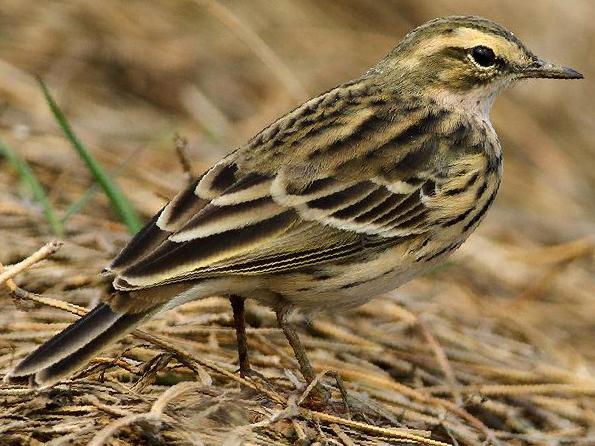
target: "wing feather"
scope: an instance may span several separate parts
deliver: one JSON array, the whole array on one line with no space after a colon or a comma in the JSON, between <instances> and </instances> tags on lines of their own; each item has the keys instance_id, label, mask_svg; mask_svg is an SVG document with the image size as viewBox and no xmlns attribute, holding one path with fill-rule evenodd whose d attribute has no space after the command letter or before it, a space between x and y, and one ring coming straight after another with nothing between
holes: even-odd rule
<instances>
[{"instance_id":1,"label":"wing feather","mask_svg":"<svg viewBox=\"0 0 595 446\"><path fill-rule=\"evenodd\" d=\"M220 233L252 225L285 212L287 210L277 205L269 196L232 205L222 205L209 204L199 212L182 228L168 238L173 242L181 242L190 241L194 239L205 238L211 235Z\"/></svg>"},{"instance_id":2,"label":"wing feather","mask_svg":"<svg viewBox=\"0 0 595 446\"><path fill-rule=\"evenodd\" d=\"M198 197L195 193L195 189L203 177L200 177L177 194L167 205L154 215L113 260L106 270L117 273L134 264L150 253L164 242L175 231L208 204L207 200Z\"/></svg>"},{"instance_id":3,"label":"wing feather","mask_svg":"<svg viewBox=\"0 0 595 446\"><path fill-rule=\"evenodd\" d=\"M252 250L285 232L295 223L297 216L295 212L290 209L278 215L241 228L227 231L202 238L198 238L182 242L167 241L141 260L123 271L119 277L131 287L145 287L159 284L170 283L183 280L195 270L213 263L240 255Z\"/></svg>"},{"instance_id":4,"label":"wing feather","mask_svg":"<svg viewBox=\"0 0 595 446\"><path fill-rule=\"evenodd\" d=\"M409 120L395 121L397 103L355 81L312 100L275 122L244 146L215 165L193 184L176 196L130 243L110 266L118 275L114 285L120 289L134 289L224 274L258 274L291 270L357 255L368 249L383 249L407 236L428 230L428 197L435 184L432 176L439 140L427 137L429 127L439 125L445 115L433 113L422 107L411 107Z\"/></svg>"}]
</instances>

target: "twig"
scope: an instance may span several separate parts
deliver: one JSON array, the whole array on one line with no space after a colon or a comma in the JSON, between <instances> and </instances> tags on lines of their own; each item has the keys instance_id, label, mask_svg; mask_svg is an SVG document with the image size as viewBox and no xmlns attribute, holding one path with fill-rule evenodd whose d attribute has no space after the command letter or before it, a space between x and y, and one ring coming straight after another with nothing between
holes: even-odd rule
<instances>
[{"instance_id":1,"label":"twig","mask_svg":"<svg viewBox=\"0 0 595 446\"><path fill-rule=\"evenodd\" d=\"M120 418L109 424L98 432L92 440L88 444L88 446L102 446L115 434L121 429L126 426L141 422L151 422L156 423L161 421L161 417L150 412L150 413L131 414L127 416Z\"/></svg>"},{"instance_id":2,"label":"twig","mask_svg":"<svg viewBox=\"0 0 595 446\"><path fill-rule=\"evenodd\" d=\"M300 414L306 418L332 423L345 426L362 431L382 435L388 437L412 441L422 445L433 446L452 446L447 443L422 437L418 435L412 434L404 430L385 428L342 418L332 415L303 408L298 408Z\"/></svg>"},{"instance_id":3,"label":"twig","mask_svg":"<svg viewBox=\"0 0 595 446\"><path fill-rule=\"evenodd\" d=\"M84 316L88 311L82 307L62 301L38 295L23 289L15 285L14 289L11 289L13 296L21 299L28 300L47 306L69 312L79 316Z\"/></svg>"},{"instance_id":4,"label":"twig","mask_svg":"<svg viewBox=\"0 0 595 446\"><path fill-rule=\"evenodd\" d=\"M324 371L318 373L314 378L308 385L304 391L297 400L296 405L301 405L304 401L314 389L314 388L319 386L319 383L323 376L324 377L328 372L329 374L329 370L322 370Z\"/></svg>"},{"instance_id":5,"label":"twig","mask_svg":"<svg viewBox=\"0 0 595 446\"><path fill-rule=\"evenodd\" d=\"M54 254L64 243L60 241L51 241L22 261L14 265L7 270L3 272L4 268L0 263L0 285L12 278L21 272L27 269L36 263ZM9 288L14 289L9 283ZM16 287L14 282L11 283Z\"/></svg>"},{"instance_id":6,"label":"twig","mask_svg":"<svg viewBox=\"0 0 595 446\"><path fill-rule=\"evenodd\" d=\"M102 403L97 396L92 394L87 394L82 399L87 401L98 409L111 415L120 417L125 416L129 413L128 412L114 406Z\"/></svg>"},{"instance_id":7,"label":"twig","mask_svg":"<svg viewBox=\"0 0 595 446\"><path fill-rule=\"evenodd\" d=\"M459 385L456 378L447 356L437 339L434 336L422 317L417 317L417 323L426 341L431 347L441 368L442 368L444 375L457 405L463 406L463 399L461 394L458 390Z\"/></svg>"},{"instance_id":8,"label":"twig","mask_svg":"<svg viewBox=\"0 0 595 446\"><path fill-rule=\"evenodd\" d=\"M192 164L188 155L188 141L183 137L176 135L174 139L174 142L177 155L183 170L187 178L187 182L190 183L194 180L195 174L193 171Z\"/></svg>"},{"instance_id":9,"label":"twig","mask_svg":"<svg viewBox=\"0 0 595 446\"><path fill-rule=\"evenodd\" d=\"M563 393L575 395L595 395L595 384L591 383L579 384L570 384L549 383L545 384L540 384L502 385L493 385L463 386L458 389L464 393L479 393L485 396L500 396L523 395L545 395L555 393Z\"/></svg>"},{"instance_id":10,"label":"twig","mask_svg":"<svg viewBox=\"0 0 595 446\"><path fill-rule=\"evenodd\" d=\"M150 412L155 415L160 417L163 413L167 405L172 401L184 394L194 391L200 390L204 387L194 382L181 382L167 389L164 393L159 396L152 406Z\"/></svg>"},{"instance_id":11,"label":"twig","mask_svg":"<svg viewBox=\"0 0 595 446\"><path fill-rule=\"evenodd\" d=\"M351 438L341 429L339 425L338 425L334 423L330 425L330 426L333 431L337 436L344 444L346 446L355 446L355 444Z\"/></svg>"}]
</instances>

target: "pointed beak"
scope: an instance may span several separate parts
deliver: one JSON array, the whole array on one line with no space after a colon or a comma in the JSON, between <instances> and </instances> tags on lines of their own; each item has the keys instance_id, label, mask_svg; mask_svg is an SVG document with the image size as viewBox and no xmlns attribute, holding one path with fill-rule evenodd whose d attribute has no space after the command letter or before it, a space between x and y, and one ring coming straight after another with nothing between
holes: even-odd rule
<instances>
[{"instance_id":1,"label":"pointed beak","mask_svg":"<svg viewBox=\"0 0 595 446\"><path fill-rule=\"evenodd\" d=\"M555 64L538 59L530 65L520 68L518 73L521 78L541 78L564 79L582 79L584 76L580 73L572 68L560 66Z\"/></svg>"}]
</instances>

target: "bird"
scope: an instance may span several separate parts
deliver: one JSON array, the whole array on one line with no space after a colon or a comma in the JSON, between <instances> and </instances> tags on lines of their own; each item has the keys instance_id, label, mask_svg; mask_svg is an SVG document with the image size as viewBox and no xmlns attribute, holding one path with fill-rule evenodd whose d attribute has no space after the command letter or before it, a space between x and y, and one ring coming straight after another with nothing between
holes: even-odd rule
<instances>
[{"instance_id":1,"label":"bird","mask_svg":"<svg viewBox=\"0 0 595 446\"><path fill-rule=\"evenodd\" d=\"M306 101L265 128L192 181L151 218L104 270L112 282L112 289L95 308L24 358L5 377L6 382L24 382L36 387L49 387L84 366L91 358L153 316L184 303L218 294L230 298L238 346L239 373L246 377L252 372L245 334L245 299L251 299L271 308L292 349L305 382L311 383L316 375L289 317L294 310L306 312L337 311L358 306L424 273L456 250L474 231L496 198L502 175L502 149L489 115L494 98L509 85L528 78L582 79L580 72L539 59L511 32L495 22L476 16L452 16L431 20L408 33L383 59L360 76Z\"/></svg>"}]
</instances>

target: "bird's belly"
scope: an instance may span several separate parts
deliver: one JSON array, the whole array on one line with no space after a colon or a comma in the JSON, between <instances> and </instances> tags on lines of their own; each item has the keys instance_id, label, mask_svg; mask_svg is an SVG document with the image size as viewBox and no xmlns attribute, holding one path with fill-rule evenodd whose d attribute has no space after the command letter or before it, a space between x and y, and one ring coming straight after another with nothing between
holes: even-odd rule
<instances>
[{"instance_id":1,"label":"bird's belly","mask_svg":"<svg viewBox=\"0 0 595 446\"><path fill-rule=\"evenodd\" d=\"M372 260L362 261L341 265L330 266L315 274L307 273L286 274L273 288L289 303L293 306L306 310L344 309L360 305L385 292L390 291L405 283L421 273L426 269L426 265L415 261L404 246L397 246L387 250Z\"/></svg>"}]
</instances>

